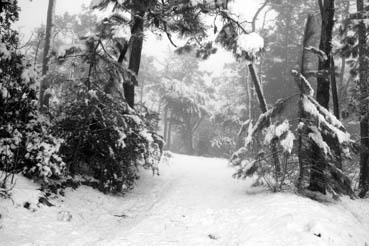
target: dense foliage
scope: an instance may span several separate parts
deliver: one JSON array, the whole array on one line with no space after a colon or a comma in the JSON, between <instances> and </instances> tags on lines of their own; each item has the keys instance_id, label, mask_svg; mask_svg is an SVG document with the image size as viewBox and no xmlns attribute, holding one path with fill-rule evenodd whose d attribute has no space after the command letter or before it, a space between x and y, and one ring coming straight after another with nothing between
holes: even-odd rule
<instances>
[{"instance_id":1,"label":"dense foliage","mask_svg":"<svg viewBox=\"0 0 369 246\"><path fill-rule=\"evenodd\" d=\"M18 34L11 27L12 23L17 20L18 15L17 1L8 1L1 6L0 47L0 140L0 169L8 173L2 174L1 185L4 188L7 184L7 180L14 172L22 172L28 176L41 179L46 182L51 178L58 178L64 173L64 163L58 153L62 140L54 137L51 133L50 128L50 124L47 119L43 118L38 112L35 82L36 82L32 69L18 50Z\"/></svg>"},{"instance_id":2,"label":"dense foliage","mask_svg":"<svg viewBox=\"0 0 369 246\"><path fill-rule=\"evenodd\" d=\"M92 184L104 192L121 192L131 188L138 177L139 166L152 169L154 174L158 174L158 164L162 155L163 141L155 132L158 128L158 116L142 107L140 111L130 108L119 93L111 94L111 90L127 72L124 67L117 65L105 51L104 42L110 36L97 27L98 36L86 37L74 46L67 46L60 52L55 52L53 61L59 67L52 67L49 73L43 78L48 86L47 95L48 100L46 114L41 114L38 108L37 91L37 70L27 63L18 49L19 40L16 32L11 29L11 25L18 17L17 1L11 1L2 6L2 23L0 31L1 39L0 54L1 88L0 101L1 123L0 128L1 140L0 144L1 170L5 171L0 182L4 188L11 174L21 172L28 177L43 180L46 186L55 187L53 179L62 184L71 176L72 180L80 175L96 181L85 184ZM71 18L72 23L76 23L75 18ZM69 16L64 16L67 22ZM103 68L97 69L97 64ZM113 50L112 45L109 50Z\"/></svg>"},{"instance_id":3,"label":"dense foliage","mask_svg":"<svg viewBox=\"0 0 369 246\"><path fill-rule=\"evenodd\" d=\"M157 172L161 154L162 143L159 136L154 133L147 130L147 126L138 113L129 108L127 104L123 101L114 100L111 96L101 91L92 89L88 91L85 86L76 84L73 88L72 100L65 105L63 111L64 116L57 120L56 127L59 136L63 138L66 142L62 145L61 152L67 165L68 169L72 175L81 174L89 174L99 181L99 189L105 192L119 192L133 187L134 182L138 177L138 164L147 168L152 168L153 172Z\"/></svg>"}]
</instances>

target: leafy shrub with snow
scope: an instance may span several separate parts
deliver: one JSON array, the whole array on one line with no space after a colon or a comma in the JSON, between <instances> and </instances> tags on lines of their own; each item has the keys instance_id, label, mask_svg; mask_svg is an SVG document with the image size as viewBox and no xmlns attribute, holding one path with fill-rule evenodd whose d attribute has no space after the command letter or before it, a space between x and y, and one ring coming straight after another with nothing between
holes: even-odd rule
<instances>
[{"instance_id":1,"label":"leafy shrub with snow","mask_svg":"<svg viewBox=\"0 0 369 246\"><path fill-rule=\"evenodd\" d=\"M147 130L149 126L139 114L128 106L124 100L119 100L105 93L97 88L89 90L82 84L77 84L70 91L69 99L71 99L64 107L62 115L57 119L56 128L57 134L65 140L61 148L61 153L65 158L68 169L72 175L80 174L85 175L90 175L99 180L99 190L106 192L121 192L131 188L138 177L138 167L141 166L152 169L153 173L157 172L163 143L160 137L152 131Z\"/></svg>"},{"instance_id":2,"label":"leafy shrub with snow","mask_svg":"<svg viewBox=\"0 0 369 246\"><path fill-rule=\"evenodd\" d=\"M221 107L216 113L212 115L211 119L211 123L210 127L212 128L212 132L213 136L211 140L211 154L218 157L229 158L236 149L237 147L237 137L239 130L241 126L241 118L234 111L228 110L228 106L226 107Z\"/></svg>"},{"instance_id":3,"label":"leafy shrub with snow","mask_svg":"<svg viewBox=\"0 0 369 246\"><path fill-rule=\"evenodd\" d=\"M232 138L225 136L215 136L211 141L211 147L215 149L217 151L217 155L221 157L229 157L235 147L236 143L235 142Z\"/></svg>"},{"instance_id":4,"label":"leafy shrub with snow","mask_svg":"<svg viewBox=\"0 0 369 246\"><path fill-rule=\"evenodd\" d=\"M326 185L326 190L334 195L341 194L353 195L350 180L346 177L342 168L342 163L345 159L350 158L350 150L354 146L350 136L340 121L313 98L313 91L307 80L301 75L295 72L298 81L302 82L307 92L284 99L279 100L270 110L260 116L255 125L249 125L248 135L245 140L245 145L232 155L231 162L237 169L234 177L241 178L251 177L257 174L257 181L264 181L274 190L280 189L285 185L296 185L302 190L307 187L308 181L316 175L321 175L322 182ZM270 153L270 146L273 141L276 145L279 162L279 166L274 165L271 159L274 153ZM250 156L249 151L254 141L259 138L258 144L256 156ZM316 170L314 164L317 161L325 164L324 169ZM290 112L294 105L298 105L296 113L286 117L286 112Z\"/></svg>"},{"instance_id":5,"label":"leafy shrub with snow","mask_svg":"<svg viewBox=\"0 0 369 246\"><path fill-rule=\"evenodd\" d=\"M158 128L158 115L148 110L143 106L136 105L136 109L132 109L127 103L124 97L122 83L127 83L131 75L124 61L118 62L115 56L119 42L111 42L110 28L97 28L95 32L86 37L81 38L81 42L77 47L71 46L60 56L56 58L60 66L65 67L64 71L73 71L72 73L60 71L57 81L52 88L55 92L52 96L49 111L55 125L54 130L60 138L64 139L59 152L63 157L66 163L67 172L74 177L78 175L93 177L97 181L90 185L96 186L101 192L112 193L123 192L133 187L135 180L139 178L138 171L139 167L151 169L154 174L158 173L158 164L162 155L163 139L155 133Z\"/></svg>"},{"instance_id":6,"label":"leafy shrub with snow","mask_svg":"<svg viewBox=\"0 0 369 246\"><path fill-rule=\"evenodd\" d=\"M0 120L0 169L9 173L23 172L26 175L33 178L40 178L47 183L49 178L57 178L63 173L64 163L58 154L61 140L54 137L50 131L50 124L38 114L35 86L35 79L33 75L33 71L25 61L24 57L20 55L17 49L18 43L18 34L11 29L11 25L18 17L16 1L7 1L0 7L2 12L0 30ZM5 175L0 182L4 187L7 182L9 175Z\"/></svg>"}]
</instances>

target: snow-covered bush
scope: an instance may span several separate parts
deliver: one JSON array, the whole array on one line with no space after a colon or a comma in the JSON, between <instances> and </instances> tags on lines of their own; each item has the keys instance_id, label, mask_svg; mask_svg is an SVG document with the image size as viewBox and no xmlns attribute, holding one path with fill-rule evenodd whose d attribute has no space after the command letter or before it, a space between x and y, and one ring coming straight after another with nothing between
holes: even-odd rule
<instances>
[{"instance_id":1,"label":"snow-covered bush","mask_svg":"<svg viewBox=\"0 0 369 246\"><path fill-rule=\"evenodd\" d=\"M62 144L61 153L64 157L68 170L73 176L78 174L94 176L99 182L99 190L106 192L122 192L133 187L135 181L138 177L138 167L141 166L152 169L153 173L157 173L163 144L161 137L153 132L148 130L148 123L134 110L129 107L124 100L115 98L110 95L105 93L97 88L89 90L81 83L71 88L68 96L69 100L64 106L62 114L56 120L56 133L66 141Z\"/></svg>"},{"instance_id":2,"label":"snow-covered bush","mask_svg":"<svg viewBox=\"0 0 369 246\"><path fill-rule=\"evenodd\" d=\"M275 191L280 189L285 185L293 185L293 176L297 171L296 159L294 155L294 145L296 138L296 133L292 123L284 117L278 117L285 109L288 100L279 100L275 106L265 113L261 114L254 126L250 121L248 125L244 126L247 135L243 142L245 144L233 154L231 158L231 163L236 169L235 178L244 178L257 176L255 184L265 184ZM280 161L280 166L275 166L273 159L275 154L277 154ZM277 149L277 153L273 153L271 153L270 147L273 142Z\"/></svg>"},{"instance_id":3,"label":"snow-covered bush","mask_svg":"<svg viewBox=\"0 0 369 246\"><path fill-rule=\"evenodd\" d=\"M218 157L229 158L235 150L237 145L237 134L240 128L242 122L239 116L233 111L227 109L227 107L220 107L222 108L212 115L211 120L211 124L210 126L212 130L211 149L211 154Z\"/></svg>"},{"instance_id":4,"label":"snow-covered bush","mask_svg":"<svg viewBox=\"0 0 369 246\"><path fill-rule=\"evenodd\" d=\"M313 91L307 80L297 72L293 73L304 85L306 93L298 94L288 98L279 100L270 110L260 116L255 125L250 125L244 146L232 155L231 162L237 169L235 177L240 178L252 177L257 173L258 181L263 180L274 190L280 189L285 185L297 185L302 191L306 186L313 172L321 172L322 180L326 185L327 191L335 195L340 194L353 195L350 181L345 175L341 165L345 158L350 158L350 152L353 142L341 122L331 113L320 105L313 97ZM276 143L278 156L281 162L279 167L274 166L271 157L276 153L270 153L269 147L272 142ZM252 156L250 150L255 139L262 139L256 142L261 145L257 146L258 151L256 155ZM313 164L316 160L325 164L325 168L321 170L313 170Z\"/></svg>"},{"instance_id":5,"label":"snow-covered bush","mask_svg":"<svg viewBox=\"0 0 369 246\"><path fill-rule=\"evenodd\" d=\"M158 164L162 155L163 141L160 136L155 133L158 128L158 114L151 112L143 106L135 105L137 109L133 109L126 103L122 84L130 82L131 71L128 70L125 60L120 61L116 54L123 53L121 40L114 39L111 27L114 23L104 19L92 32L82 37L79 42L53 54L52 59L59 67L43 78L49 82L50 98L47 110L53 124L53 130L58 137L64 140L60 145L59 152L66 164L66 176L60 181L49 187L52 191L69 186L75 187L81 184L90 185L104 192L123 192L133 187L135 181L138 177L138 170L140 166L151 170L154 174L158 173Z\"/></svg>"},{"instance_id":6,"label":"snow-covered bush","mask_svg":"<svg viewBox=\"0 0 369 246\"><path fill-rule=\"evenodd\" d=\"M232 152L236 144L234 140L232 138L225 136L215 136L211 141L211 147L215 149L217 152L218 156L225 157L229 157L229 156Z\"/></svg>"},{"instance_id":7,"label":"snow-covered bush","mask_svg":"<svg viewBox=\"0 0 369 246\"><path fill-rule=\"evenodd\" d=\"M38 114L35 86L36 80L33 74L33 69L26 63L24 58L18 51L18 34L11 29L11 25L18 17L17 1L7 1L1 5L0 32L0 169L9 173L21 172L33 178L39 178L47 182L49 178L54 178L58 177L62 174L64 166L62 159L57 155L61 140L54 137L50 131L50 125ZM4 187L7 182L6 179L10 176L6 174L0 182Z\"/></svg>"}]
</instances>

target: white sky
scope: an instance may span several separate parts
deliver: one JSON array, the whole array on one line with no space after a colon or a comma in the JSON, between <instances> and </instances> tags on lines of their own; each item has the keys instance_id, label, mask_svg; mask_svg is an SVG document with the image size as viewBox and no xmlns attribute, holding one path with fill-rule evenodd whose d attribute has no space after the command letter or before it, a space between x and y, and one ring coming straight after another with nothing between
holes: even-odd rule
<instances>
[{"instance_id":1,"label":"white sky","mask_svg":"<svg viewBox=\"0 0 369 246\"><path fill-rule=\"evenodd\" d=\"M48 2L48 0L18 0L20 8L21 6L20 20L16 25L20 32L20 33L24 35L23 40L27 40L31 32L37 27L46 22L46 17ZM159 59L171 48L171 46L164 36L160 41L150 35L146 39L144 45L144 54L155 56ZM260 5L261 0L236 0L233 4L232 10L242 16L242 19L250 20ZM57 0L56 9L56 14L62 15L63 13L68 12L72 14L76 14L80 12L83 4L89 7L91 0ZM224 63L232 60L232 55L224 52L218 52L205 62L202 67L209 71L214 72L214 75L221 73Z\"/></svg>"}]
</instances>

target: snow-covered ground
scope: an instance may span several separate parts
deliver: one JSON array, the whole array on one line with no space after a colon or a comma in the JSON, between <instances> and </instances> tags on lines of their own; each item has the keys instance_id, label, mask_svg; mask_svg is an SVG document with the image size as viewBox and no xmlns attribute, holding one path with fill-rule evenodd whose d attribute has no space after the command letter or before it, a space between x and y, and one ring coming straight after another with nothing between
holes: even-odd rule
<instances>
[{"instance_id":1,"label":"snow-covered ground","mask_svg":"<svg viewBox=\"0 0 369 246\"><path fill-rule=\"evenodd\" d=\"M106 245L114 246L129 245L139 246L172 245L209 245L286 246L321 245L344 246L369 246L369 200L352 201L348 199L336 203L322 204L294 194L284 193L273 194L263 189L251 188L248 182L231 179L233 170L227 166L226 160L175 155L171 162L161 166L161 177L152 177L149 172L143 172L137 188L129 194L123 197L106 196L88 187L82 187L75 191L67 190L65 198L51 201L56 207L37 206L36 202L38 194L37 185L23 178L18 178L17 187L13 192L14 206L11 201L0 200L0 245L8 246L33 245ZM31 211L22 207L25 200L31 202Z\"/></svg>"}]
</instances>

